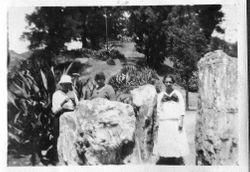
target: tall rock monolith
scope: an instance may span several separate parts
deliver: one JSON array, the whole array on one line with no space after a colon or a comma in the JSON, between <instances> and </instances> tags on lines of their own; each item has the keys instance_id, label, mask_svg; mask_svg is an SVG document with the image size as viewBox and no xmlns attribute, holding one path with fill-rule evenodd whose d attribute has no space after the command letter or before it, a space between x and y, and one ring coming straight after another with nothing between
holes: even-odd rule
<instances>
[{"instance_id":1,"label":"tall rock monolith","mask_svg":"<svg viewBox=\"0 0 250 172\"><path fill-rule=\"evenodd\" d=\"M238 164L238 101L237 96L238 92L237 87L237 58L230 57L221 50L217 50L206 54L198 63L199 77L198 111L196 127L196 135L195 139L196 147L196 163L199 165L234 165Z\"/></svg>"},{"instance_id":2,"label":"tall rock monolith","mask_svg":"<svg viewBox=\"0 0 250 172\"><path fill-rule=\"evenodd\" d=\"M158 124L156 110L157 97L157 93L155 88L153 85L147 84L148 85L141 86L131 91L132 101L136 115L136 120L135 143L135 147L133 151L133 153L131 157L127 159L129 164L130 163L135 164L147 163L149 162L152 155L153 148L155 139L156 139L157 135L157 130Z\"/></svg>"}]
</instances>

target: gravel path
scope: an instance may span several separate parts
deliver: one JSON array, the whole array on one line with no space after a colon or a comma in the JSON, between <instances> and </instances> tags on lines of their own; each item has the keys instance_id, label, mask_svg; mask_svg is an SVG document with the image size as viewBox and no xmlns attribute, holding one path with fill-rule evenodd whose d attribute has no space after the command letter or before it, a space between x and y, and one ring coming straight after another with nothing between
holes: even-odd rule
<instances>
[{"instance_id":1,"label":"gravel path","mask_svg":"<svg viewBox=\"0 0 250 172\"><path fill-rule=\"evenodd\" d=\"M195 141L194 143L195 133L196 118L197 112L195 111L187 111L184 120L184 124L186 131L186 132L188 139L190 151L190 154L188 156L184 157L185 163L187 165L195 165Z\"/></svg>"}]
</instances>

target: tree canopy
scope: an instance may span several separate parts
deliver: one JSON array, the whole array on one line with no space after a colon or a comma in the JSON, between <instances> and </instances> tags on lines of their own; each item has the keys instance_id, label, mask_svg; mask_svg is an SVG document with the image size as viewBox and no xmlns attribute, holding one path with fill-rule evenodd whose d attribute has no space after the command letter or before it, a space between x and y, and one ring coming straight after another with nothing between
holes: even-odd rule
<instances>
[{"instance_id":1,"label":"tree canopy","mask_svg":"<svg viewBox=\"0 0 250 172\"><path fill-rule=\"evenodd\" d=\"M197 68L197 62L208 50L212 32L215 30L222 32L224 31L218 25L222 20L223 14L220 10L222 5L204 5L200 6L145 6L130 8L129 29L130 33L136 43L137 50L145 55L146 57L147 64L154 68L158 69L167 57L174 62L174 69L183 81L186 91L186 100L188 100L188 96L189 82ZM186 102L187 106L188 108L188 102Z\"/></svg>"},{"instance_id":2,"label":"tree canopy","mask_svg":"<svg viewBox=\"0 0 250 172\"><path fill-rule=\"evenodd\" d=\"M137 50L142 53L146 55L147 63L156 68L171 54L174 55L173 52L179 53L179 51L172 50L180 48L180 50L184 50L184 47L179 47L180 42L184 45L183 43L189 44L190 39L193 39L194 42L198 40L197 44L207 44L211 37L211 35L215 28L218 32L222 32L224 30L217 25L222 21L223 14L220 10L222 5L198 5L196 6L147 6L135 7L127 8L130 14L129 21L129 29L130 35L132 35L136 44ZM184 40L177 41L177 37ZM201 50L196 50L200 53L201 53ZM191 32L193 34L185 34ZM195 48L201 49L196 46ZM194 38L197 36L199 38ZM202 42L201 36L203 40Z\"/></svg>"},{"instance_id":3,"label":"tree canopy","mask_svg":"<svg viewBox=\"0 0 250 172\"><path fill-rule=\"evenodd\" d=\"M26 15L26 19L30 30L23 33L23 38L30 40L30 49L44 48L56 53L57 53L61 50L65 49L65 43L69 42L73 40L81 41L83 47L88 47L87 41L90 40L90 48L97 49L101 40L105 40L106 35L105 20L105 16L107 16L108 34L108 38L115 39L119 33L121 33L123 28L125 27L124 24L125 19L122 12L121 7L38 7L31 15Z\"/></svg>"}]
</instances>

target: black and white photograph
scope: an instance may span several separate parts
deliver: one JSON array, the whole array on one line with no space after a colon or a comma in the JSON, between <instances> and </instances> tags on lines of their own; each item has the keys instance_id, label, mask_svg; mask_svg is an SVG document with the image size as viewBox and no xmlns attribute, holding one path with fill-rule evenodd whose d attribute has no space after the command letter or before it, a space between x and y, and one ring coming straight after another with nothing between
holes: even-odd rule
<instances>
[{"instance_id":1,"label":"black and white photograph","mask_svg":"<svg viewBox=\"0 0 250 172\"><path fill-rule=\"evenodd\" d=\"M151 3L134 4L127 1L116 2L112 4L69 4L37 5L31 4L19 5L9 4L6 10L6 56L1 58L6 62L7 70L5 75L7 83L5 91L7 92L6 113L1 115L6 117L6 149L6 167L39 167L44 168L74 166L89 167L106 166L111 167L138 166L147 168L172 167L195 168L219 166L244 167L240 170L247 170L248 153L246 152L248 144L248 112L246 108L247 96L246 74L247 66L246 41L242 34L244 19L240 17L242 13L242 4L237 1L201 4L195 3L183 3L169 4L165 2L159 4Z\"/></svg>"}]
</instances>

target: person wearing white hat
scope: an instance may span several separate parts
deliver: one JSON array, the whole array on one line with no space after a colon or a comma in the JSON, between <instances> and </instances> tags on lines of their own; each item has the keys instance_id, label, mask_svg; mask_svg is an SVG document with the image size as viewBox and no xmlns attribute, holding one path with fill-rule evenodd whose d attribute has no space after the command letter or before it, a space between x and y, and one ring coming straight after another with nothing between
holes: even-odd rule
<instances>
[{"instance_id":1,"label":"person wearing white hat","mask_svg":"<svg viewBox=\"0 0 250 172\"><path fill-rule=\"evenodd\" d=\"M62 76L59 82L60 86L60 89L59 89L53 94L52 99L52 112L55 114L59 114L63 111L69 111L74 110L75 107L78 103L78 99L74 92L73 91L72 84L72 80L70 76L68 75L62 75Z\"/></svg>"},{"instance_id":2,"label":"person wearing white hat","mask_svg":"<svg viewBox=\"0 0 250 172\"><path fill-rule=\"evenodd\" d=\"M60 85L59 89L55 91L52 97L52 111L54 115L53 125L54 127L54 149L55 163L59 162L58 161L57 152L57 139L59 135L59 119L60 117L64 112L73 111L78 103L79 102L77 97L73 90L72 85L72 78L68 75L62 75L60 79L59 84Z\"/></svg>"}]
</instances>

